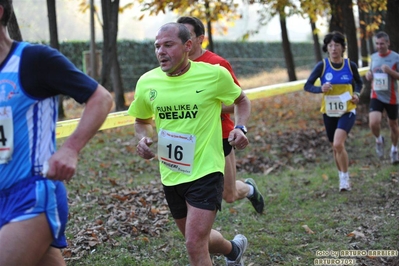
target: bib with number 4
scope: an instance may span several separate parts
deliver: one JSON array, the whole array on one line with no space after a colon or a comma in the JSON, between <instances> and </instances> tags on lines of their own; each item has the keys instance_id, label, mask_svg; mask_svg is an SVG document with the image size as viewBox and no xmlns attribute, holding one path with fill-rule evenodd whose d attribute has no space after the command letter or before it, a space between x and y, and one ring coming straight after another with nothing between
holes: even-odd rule
<instances>
[{"instance_id":1,"label":"bib with number 4","mask_svg":"<svg viewBox=\"0 0 399 266\"><path fill-rule=\"evenodd\" d=\"M347 102L342 102L339 95L335 96L325 96L325 104L326 114L331 117L339 117L343 115L347 110Z\"/></svg>"},{"instance_id":2,"label":"bib with number 4","mask_svg":"<svg viewBox=\"0 0 399 266\"><path fill-rule=\"evenodd\" d=\"M7 107L0 107L0 164L4 164L9 162L12 158L14 143L13 136L14 138L13 127L13 123L12 110L10 106L5 106Z\"/></svg>"},{"instance_id":3,"label":"bib with number 4","mask_svg":"<svg viewBox=\"0 0 399 266\"><path fill-rule=\"evenodd\" d=\"M384 91L388 90L388 75L385 73L374 73L373 76L373 87L375 91Z\"/></svg>"},{"instance_id":4,"label":"bib with number 4","mask_svg":"<svg viewBox=\"0 0 399 266\"><path fill-rule=\"evenodd\" d=\"M194 135L174 132L169 131L161 129L158 134L158 156L161 163L172 171L179 172L190 175L192 172L194 158L196 139Z\"/></svg>"}]
</instances>

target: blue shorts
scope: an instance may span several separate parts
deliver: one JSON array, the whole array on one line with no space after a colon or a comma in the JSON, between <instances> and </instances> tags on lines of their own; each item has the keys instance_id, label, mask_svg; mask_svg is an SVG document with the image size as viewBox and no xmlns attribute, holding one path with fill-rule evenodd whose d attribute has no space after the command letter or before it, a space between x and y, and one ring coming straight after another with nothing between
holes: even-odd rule
<instances>
[{"instance_id":1,"label":"blue shorts","mask_svg":"<svg viewBox=\"0 0 399 266\"><path fill-rule=\"evenodd\" d=\"M53 181L39 176L35 176L21 181L7 189L0 191L0 228L2 228L5 224L15 222L31 219L45 212L54 239L50 246L58 248L65 248L67 245L65 234L65 229L68 217L68 210L67 193L64 184L59 181Z\"/></svg>"},{"instance_id":2,"label":"blue shorts","mask_svg":"<svg viewBox=\"0 0 399 266\"><path fill-rule=\"evenodd\" d=\"M351 112L349 112L344 114L340 117L330 117L325 114L323 114L323 119L328 139L332 144L333 142L336 129L341 129L345 131L346 131L348 135L350 131L354 124L356 119L356 115Z\"/></svg>"},{"instance_id":3,"label":"blue shorts","mask_svg":"<svg viewBox=\"0 0 399 266\"><path fill-rule=\"evenodd\" d=\"M211 211L216 210L221 210L221 206L224 186L224 175L220 172L216 172L207 175L194 181L173 186L163 186L167 202L173 218L176 219L181 219L187 217L187 203L194 207Z\"/></svg>"}]
</instances>

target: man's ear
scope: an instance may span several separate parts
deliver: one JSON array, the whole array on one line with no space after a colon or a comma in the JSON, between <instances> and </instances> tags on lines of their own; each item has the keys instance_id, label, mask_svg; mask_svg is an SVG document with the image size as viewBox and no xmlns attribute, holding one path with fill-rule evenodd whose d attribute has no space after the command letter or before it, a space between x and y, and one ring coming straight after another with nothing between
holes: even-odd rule
<instances>
[{"instance_id":1,"label":"man's ear","mask_svg":"<svg viewBox=\"0 0 399 266\"><path fill-rule=\"evenodd\" d=\"M192 40L190 39L186 41L185 46L185 51L188 52L192 49Z\"/></svg>"},{"instance_id":2,"label":"man's ear","mask_svg":"<svg viewBox=\"0 0 399 266\"><path fill-rule=\"evenodd\" d=\"M198 38L201 45L202 45L203 41L205 37L205 35L201 35L196 38Z\"/></svg>"}]
</instances>

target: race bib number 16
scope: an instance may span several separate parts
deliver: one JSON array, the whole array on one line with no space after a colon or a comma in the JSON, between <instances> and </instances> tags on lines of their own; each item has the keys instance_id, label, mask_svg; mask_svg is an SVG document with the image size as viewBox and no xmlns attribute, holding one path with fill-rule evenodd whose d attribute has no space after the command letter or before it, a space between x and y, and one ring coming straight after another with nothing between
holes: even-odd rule
<instances>
[{"instance_id":1,"label":"race bib number 16","mask_svg":"<svg viewBox=\"0 0 399 266\"><path fill-rule=\"evenodd\" d=\"M10 106L5 106L7 107L0 107L0 164L4 164L9 162L11 160L13 151L13 125L12 110Z\"/></svg>"},{"instance_id":2,"label":"race bib number 16","mask_svg":"<svg viewBox=\"0 0 399 266\"><path fill-rule=\"evenodd\" d=\"M189 134L185 134L174 132L169 131L161 129L158 134L158 156L161 163L168 168L173 171L179 172L190 175L192 172L194 158L195 148L196 139L194 135Z\"/></svg>"}]
</instances>

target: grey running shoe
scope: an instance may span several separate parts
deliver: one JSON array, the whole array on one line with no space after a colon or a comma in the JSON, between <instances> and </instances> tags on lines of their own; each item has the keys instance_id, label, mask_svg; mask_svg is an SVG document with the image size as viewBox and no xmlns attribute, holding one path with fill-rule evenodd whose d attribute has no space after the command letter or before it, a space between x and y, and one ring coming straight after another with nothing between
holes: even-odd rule
<instances>
[{"instance_id":1,"label":"grey running shoe","mask_svg":"<svg viewBox=\"0 0 399 266\"><path fill-rule=\"evenodd\" d=\"M350 179L349 181L349 176L340 176L340 180L339 189L340 192L346 191L350 191L351 190Z\"/></svg>"},{"instance_id":2,"label":"grey running shoe","mask_svg":"<svg viewBox=\"0 0 399 266\"><path fill-rule=\"evenodd\" d=\"M237 245L240 250L240 252L236 260L235 261L231 261L226 258L226 266L244 266L243 257L243 255L246 250L248 245L248 241L246 237L244 235L240 234L237 234L232 241L233 242Z\"/></svg>"},{"instance_id":3,"label":"grey running shoe","mask_svg":"<svg viewBox=\"0 0 399 266\"><path fill-rule=\"evenodd\" d=\"M245 184L246 183L254 187L254 192L252 196L247 198L251 201L251 202L253 206L257 213L262 213L264 208L264 199L262 195L257 187L255 181L251 178L249 178L245 180Z\"/></svg>"},{"instance_id":4,"label":"grey running shoe","mask_svg":"<svg viewBox=\"0 0 399 266\"><path fill-rule=\"evenodd\" d=\"M379 158L383 158L384 156L384 137L382 137L382 142L380 143L377 142L376 145L376 151L377 155Z\"/></svg>"},{"instance_id":5,"label":"grey running shoe","mask_svg":"<svg viewBox=\"0 0 399 266\"><path fill-rule=\"evenodd\" d=\"M398 153L397 151L391 151L390 155L391 159L391 163L394 164L399 164L399 160Z\"/></svg>"}]
</instances>

